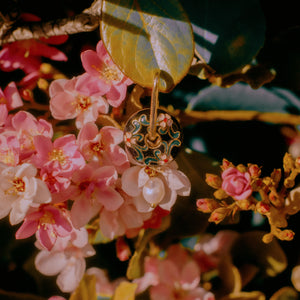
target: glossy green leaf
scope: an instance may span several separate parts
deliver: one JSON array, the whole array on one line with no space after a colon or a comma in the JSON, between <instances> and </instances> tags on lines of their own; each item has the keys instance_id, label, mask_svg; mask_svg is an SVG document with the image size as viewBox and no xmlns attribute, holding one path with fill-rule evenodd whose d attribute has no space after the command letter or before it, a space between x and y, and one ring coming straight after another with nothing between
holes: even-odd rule
<instances>
[{"instance_id":1,"label":"glossy green leaf","mask_svg":"<svg viewBox=\"0 0 300 300\"><path fill-rule=\"evenodd\" d=\"M96 277L93 275L84 275L78 286L74 292L72 294L69 300L97 300L96 287Z\"/></svg>"},{"instance_id":2,"label":"glossy green leaf","mask_svg":"<svg viewBox=\"0 0 300 300\"><path fill-rule=\"evenodd\" d=\"M117 288L113 297L113 300L134 300L135 298L135 291L137 287L137 284L135 283L126 282L122 282Z\"/></svg>"},{"instance_id":3,"label":"glossy green leaf","mask_svg":"<svg viewBox=\"0 0 300 300\"><path fill-rule=\"evenodd\" d=\"M152 88L155 73L159 70L161 71L161 77L159 87L161 91L169 91L187 74L194 54L194 49L192 29L186 14L177 0L166 0L162 1L146 0L103 0L102 12L100 25L101 37L105 45L113 60L125 74L135 82L144 87Z\"/></svg>"},{"instance_id":4,"label":"glossy green leaf","mask_svg":"<svg viewBox=\"0 0 300 300\"><path fill-rule=\"evenodd\" d=\"M160 247L165 248L175 239L182 238L204 232L208 225L209 214L203 213L197 210L196 204L196 200L200 198L208 198L213 195L214 189L207 185L205 181L205 174L210 173L219 174L220 170L218 163L206 155L200 153L187 148L188 149L182 149L176 158L179 168L189 179L191 183L191 192L189 197L184 197L178 196L176 202L171 211L171 224L169 228L157 236L155 237L155 241Z\"/></svg>"},{"instance_id":5,"label":"glossy green leaf","mask_svg":"<svg viewBox=\"0 0 300 300\"><path fill-rule=\"evenodd\" d=\"M192 24L195 38L195 46L197 51L212 68L219 74L224 74L232 72L251 62L260 49L263 45L265 37L265 21L259 0L244 1L228 0L196 0L185 0L181 3L188 14Z\"/></svg>"},{"instance_id":6,"label":"glossy green leaf","mask_svg":"<svg viewBox=\"0 0 300 300\"><path fill-rule=\"evenodd\" d=\"M145 231L143 236L138 244L134 253L129 262L128 268L126 274L128 279L132 280L133 279L141 277L143 274L143 266L144 262L145 250L150 240L155 236L161 232L166 230L170 225L170 220L169 216L167 216L163 218L162 223L160 227L156 229L148 229Z\"/></svg>"},{"instance_id":7,"label":"glossy green leaf","mask_svg":"<svg viewBox=\"0 0 300 300\"><path fill-rule=\"evenodd\" d=\"M246 264L252 264L258 267L265 275L270 276L275 276L285 270L287 266L287 258L285 254L277 240L275 239L267 245L261 240L265 232L259 231L252 231L250 232L243 233L240 237L236 239L235 243L232 249L232 255L234 264L238 266Z\"/></svg>"},{"instance_id":8,"label":"glossy green leaf","mask_svg":"<svg viewBox=\"0 0 300 300\"><path fill-rule=\"evenodd\" d=\"M272 300L295 300L299 299L297 291L291 287L284 287L280 289L269 299Z\"/></svg>"}]
</instances>

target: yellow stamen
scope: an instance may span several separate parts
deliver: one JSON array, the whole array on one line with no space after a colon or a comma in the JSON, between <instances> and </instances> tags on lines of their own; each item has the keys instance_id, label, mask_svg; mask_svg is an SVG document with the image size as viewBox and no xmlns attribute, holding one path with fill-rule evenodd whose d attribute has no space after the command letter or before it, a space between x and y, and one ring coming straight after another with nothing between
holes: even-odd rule
<instances>
[{"instance_id":1,"label":"yellow stamen","mask_svg":"<svg viewBox=\"0 0 300 300\"><path fill-rule=\"evenodd\" d=\"M11 187L5 191L5 194L10 195L16 195L25 191L25 183L21 178L15 177L12 181L11 179L12 186L13 187Z\"/></svg>"},{"instance_id":2,"label":"yellow stamen","mask_svg":"<svg viewBox=\"0 0 300 300\"><path fill-rule=\"evenodd\" d=\"M49 159L53 161L57 161L62 165L64 165L66 162L66 157L63 152L63 150L59 149L53 149L49 154Z\"/></svg>"},{"instance_id":3,"label":"yellow stamen","mask_svg":"<svg viewBox=\"0 0 300 300\"><path fill-rule=\"evenodd\" d=\"M81 110L85 110L91 105L91 101L89 97L82 96L78 96L77 101L77 109Z\"/></svg>"}]
</instances>

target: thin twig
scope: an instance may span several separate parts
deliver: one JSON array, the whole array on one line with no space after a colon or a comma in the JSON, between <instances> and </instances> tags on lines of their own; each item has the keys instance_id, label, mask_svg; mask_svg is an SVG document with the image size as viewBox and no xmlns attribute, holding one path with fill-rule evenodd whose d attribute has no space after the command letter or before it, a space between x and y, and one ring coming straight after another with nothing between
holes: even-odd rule
<instances>
[{"instance_id":1,"label":"thin twig","mask_svg":"<svg viewBox=\"0 0 300 300\"><path fill-rule=\"evenodd\" d=\"M182 126L186 126L195 124L200 122L215 121L219 120L228 121L258 121L271 123L276 124L296 125L300 124L300 116L286 113L267 112L249 111L243 111L238 111L179 111L177 115L181 122Z\"/></svg>"},{"instance_id":2,"label":"thin twig","mask_svg":"<svg viewBox=\"0 0 300 300\"><path fill-rule=\"evenodd\" d=\"M99 25L99 20L101 13L101 0L95 0L90 8L85 9L82 13L69 18L60 19L46 22L33 22L27 25L13 29L6 30L0 31L0 46L6 43L13 42L19 40L33 39L37 39L41 37L48 37L62 35L68 35L83 32L87 32L95 30Z\"/></svg>"}]
</instances>

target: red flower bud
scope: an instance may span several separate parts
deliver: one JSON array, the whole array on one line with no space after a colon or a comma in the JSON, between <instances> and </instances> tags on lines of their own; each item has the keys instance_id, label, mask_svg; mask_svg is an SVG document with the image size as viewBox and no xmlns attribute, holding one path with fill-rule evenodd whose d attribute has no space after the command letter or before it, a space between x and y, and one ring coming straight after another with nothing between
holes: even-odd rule
<instances>
[{"instance_id":1,"label":"red flower bud","mask_svg":"<svg viewBox=\"0 0 300 300\"><path fill-rule=\"evenodd\" d=\"M261 173L261 169L257 166L259 165L253 164L251 164L250 166L249 164L248 171L250 173L251 177L259 177Z\"/></svg>"},{"instance_id":2,"label":"red flower bud","mask_svg":"<svg viewBox=\"0 0 300 300\"><path fill-rule=\"evenodd\" d=\"M271 207L270 206L269 204L262 202L258 202L256 206L257 213L258 212L262 214L265 214L269 212Z\"/></svg>"}]
</instances>

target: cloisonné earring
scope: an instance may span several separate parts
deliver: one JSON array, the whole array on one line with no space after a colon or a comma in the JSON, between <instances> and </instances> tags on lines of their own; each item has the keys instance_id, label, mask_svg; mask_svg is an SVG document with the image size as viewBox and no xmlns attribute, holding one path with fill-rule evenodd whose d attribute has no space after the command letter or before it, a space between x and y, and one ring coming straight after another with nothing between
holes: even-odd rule
<instances>
[{"instance_id":1,"label":"cloisonn\u00e9 earring","mask_svg":"<svg viewBox=\"0 0 300 300\"><path fill-rule=\"evenodd\" d=\"M166 111L158 108L158 94L159 72L155 75L151 98L151 102L150 109L144 109L137 112L129 118L124 129L124 139L126 151L132 163L143 167L148 177L143 187L142 192L143 197L149 204L151 208L155 208L165 197L166 193L166 189L163 178L159 174L164 174L163 167L174 160L182 144L183 136L178 121Z\"/></svg>"},{"instance_id":2,"label":"cloisonn\u00e9 earring","mask_svg":"<svg viewBox=\"0 0 300 300\"><path fill-rule=\"evenodd\" d=\"M125 148L132 162L137 165L156 166L161 166L169 163L174 160L182 144L183 136L180 126L177 120L166 111L158 108L159 104L158 99L158 94L159 72L157 72L154 78L154 82L151 97L151 102L150 109L148 108L139 111L130 117L125 126L124 131L124 136Z\"/></svg>"}]
</instances>

